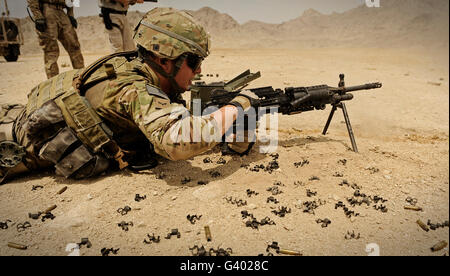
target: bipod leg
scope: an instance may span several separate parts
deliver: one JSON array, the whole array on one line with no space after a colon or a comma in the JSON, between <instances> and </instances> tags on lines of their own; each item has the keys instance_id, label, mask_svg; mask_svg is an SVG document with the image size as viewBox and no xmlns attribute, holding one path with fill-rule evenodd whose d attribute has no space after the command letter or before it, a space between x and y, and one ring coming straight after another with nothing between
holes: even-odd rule
<instances>
[{"instance_id":1,"label":"bipod leg","mask_svg":"<svg viewBox=\"0 0 450 276\"><path fill-rule=\"evenodd\" d=\"M328 119L322 133L322 135L326 135L326 133L333 117L334 113L335 112L337 108L336 105L333 104L333 106L328 118Z\"/></svg>"},{"instance_id":2,"label":"bipod leg","mask_svg":"<svg viewBox=\"0 0 450 276\"><path fill-rule=\"evenodd\" d=\"M342 109L346 124L351 142L353 150L356 153L358 153L358 151L356 143L353 132L349 118L345 104L341 102L338 106L338 107Z\"/></svg>"}]
</instances>

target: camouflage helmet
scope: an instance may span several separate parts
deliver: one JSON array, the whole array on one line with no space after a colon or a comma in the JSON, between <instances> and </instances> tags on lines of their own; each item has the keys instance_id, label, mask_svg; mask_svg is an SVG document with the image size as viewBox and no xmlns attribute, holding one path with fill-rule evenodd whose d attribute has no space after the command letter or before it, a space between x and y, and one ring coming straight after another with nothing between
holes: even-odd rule
<instances>
[{"instance_id":1,"label":"camouflage helmet","mask_svg":"<svg viewBox=\"0 0 450 276\"><path fill-rule=\"evenodd\" d=\"M161 58L166 58L172 60L185 53L192 53L205 59L209 55L210 41L210 37L201 25L197 23L191 15L186 12L180 11L173 8L154 8L145 15L135 29L134 40L137 44Z\"/></svg>"}]
</instances>

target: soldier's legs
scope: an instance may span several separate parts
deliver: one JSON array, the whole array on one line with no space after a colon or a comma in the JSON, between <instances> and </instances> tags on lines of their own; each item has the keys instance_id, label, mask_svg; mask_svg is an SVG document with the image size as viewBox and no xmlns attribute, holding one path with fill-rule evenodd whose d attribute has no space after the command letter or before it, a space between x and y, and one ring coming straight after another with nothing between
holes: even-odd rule
<instances>
[{"instance_id":1,"label":"soldier's legs","mask_svg":"<svg viewBox=\"0 0 450 276\"><path fill-rule=\"evenodd\" d=\"M25 106L19 105L10 105L6 104L1 106L0 107L0 144L4 143L0 148L0 184L4 183L4 181L17 175L26 173L35 170L48 167L49 163L40 160L24 148L25 152L25 156L19 152L23 151L16 148L12 145L15 144L19 147L20 142L15 139L16 134L13 128L14 123L24 118L24 112ZM6 158L14 161L14 163L6 162Z\"/></svg>"},{"instance_id":2,"label":"soldier's legs","mask_svg":"<svg viewBox=\"0 0 450 276\"><path fill-rule=\"evenodd\" d=\"M60 18L60 27L58 33L58 39L69 54L73 68L76 69L80 69L84 67L84 59L81 50L79 41L75 30L71 24L69 19L67 15L63 14Z\"/></svg>"},{"instance_id":3,"label":"soldier's legs","mask_svg":"<svg viewBox=\"0 0 450 276\"><path fill-rule=\"evenodd\" d=\"M58 18L57 11L47 7L44 7L44 15L46 19L47 27L46 32L41 32L37 31L40 45L44 52L44 57L45 69L47 76L49 79L59 74L59 71L57 62L59 55L59 49L57 41L58 35Z\"/></svg>"},{"instance_id":4,"label":"soldier's legs","mask_svg":"<svg viewBox=\"0 0 450 276\"><path fill-rule=\"evenodd\" d=\"M24 156L21 155L21 162L16 164L15 166L3 166L0 161L0 184L7 180L19 175L26 173L50 168L53 166L51 162L41 159L35 153L33 143L29 140L27 135L23 128L24 125L27 120L26 111L26 106L20 105L4 105L0 107L0 142L5 141L17 143L25 152ZM12 154L19 154L21 150L17 151L9 152L10 158ZM19 161L15 159L15 161Z\"/></svg>"},{"instance_id":5,"label":"soldier's legs","mask_svg":"<svg viewBox=\"0 0 450 276\"><path fill-rule=\"evenodd\" d=\"M123 19L123 50L126 51L131 51L136 49L136 46L133 40L133 33L128 20L126 16L124 14Z\"/></svg>"},{"instance_id":6,"label":"soldier's legs","mask_svg":"<svg viewBox=\"0 0 450 276\"><path fill-rule=\"evenodd\" d=\"M123 51L124 47L124 42L122 33L123 29L123 22L122 17L126 16L125 15L117 14L110 14L110 16L112 23L118 25L113 27L111 30L106 30L108 34L110 43L111 51L114 53ZM119 26L120 28L116 27Z\"/></svg>"},{"instance_id":7,"label":"soldier's legs","mask_svg":"<svg viewBox=\"0 0 450 276\"><path fill-rule=\"evenodd\" d=\"M44 50L44 55L45 69L47 76L48 80L49 79L59 74L59 70L57 62L59 55L59 48L56 40L51 40L53 41L47 41L43 48Z\"/></svg>"},{"instance_id":8,"label":"soldier's legs","mask_svg":"<svg viewBox=\"0 0 450 276\"><path fill-rule=\"evenodd\" d=\"M44 52L44 56L45 70L46 74L49 79L54 76L58 75L59 71L57 62L59 55L59 49L57 41L57 25L49 22L46 32L38 32L39 42Z\"/></svg>"}]
</instances>

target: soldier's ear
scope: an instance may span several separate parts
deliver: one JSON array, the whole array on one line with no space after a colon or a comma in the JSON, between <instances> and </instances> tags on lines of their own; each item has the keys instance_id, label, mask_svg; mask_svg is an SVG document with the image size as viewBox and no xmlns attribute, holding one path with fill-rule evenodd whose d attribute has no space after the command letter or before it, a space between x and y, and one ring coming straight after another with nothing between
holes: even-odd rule
<instances>
[{"instance_id":1,"label":"soldier's ear","mask_svg":"<svg viewBox=\"0 0 450 276\"><path fill-rule=\"evenodd\" d=\"M170 73L172 71L173 65L172 67L172 63L169 59L159 58L159 63L162 68L162 69L168 73Z\"/></svg>"}]
</instances>

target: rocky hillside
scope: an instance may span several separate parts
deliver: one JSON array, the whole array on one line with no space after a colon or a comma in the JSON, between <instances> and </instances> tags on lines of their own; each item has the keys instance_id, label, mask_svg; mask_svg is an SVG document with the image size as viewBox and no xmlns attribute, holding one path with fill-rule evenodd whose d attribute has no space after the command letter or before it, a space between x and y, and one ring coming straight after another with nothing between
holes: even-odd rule
<instances>
[{"instance_id":1,"label":"rocky hillside","mask_svg":"<svg viewBox=\"0 0 450 276\"><path fill-rule=\"evenodd\" d=\"M311 9L306 11L298 18L279 24L271 24L255 21L250 21L241 25L230 16L207 7L190 12L195 18L205 26L212 36L213 47L222 48L287 48L310 47L429 47L448 48L449 36L449 0L382 0L380 8L368 8L364 5L345 12L326 15ZM78 35L84 51L95 52L104 52L109 50L108 41L101 18L97 16L79 17ZM21 50L25 53L35 53L40 51L33 25L30 19L22 19L22 26L24 30L25 44ZM129 17L131 24L135 26L144 13L130 12Z\"/></svg>"}]
</instances>

